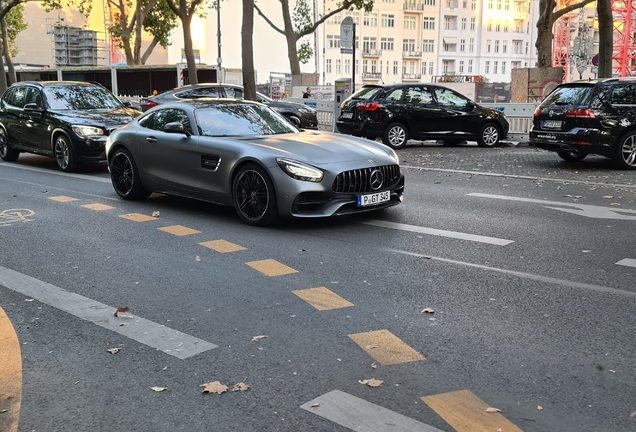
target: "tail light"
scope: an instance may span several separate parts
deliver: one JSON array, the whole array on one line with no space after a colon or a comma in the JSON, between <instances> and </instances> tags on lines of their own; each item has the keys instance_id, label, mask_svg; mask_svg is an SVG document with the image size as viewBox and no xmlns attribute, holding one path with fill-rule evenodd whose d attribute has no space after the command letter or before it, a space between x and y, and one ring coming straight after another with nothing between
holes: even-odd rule
<instances>
[{"instance_id":1,"label":"tail light","mask_svg":"<svg viewBox=\"0 0 636 432\"><path fill-rule=\"evenodd\" d=\"M149 109L153 107L158 105L158 104L147 99L141 99L140 102L140 107L145 109Z\"/></svg>"},{"instance_id":2,"label":"tail light","mask_svg":"<svg viewBox=\"0 0 636 432\"><path fill-rule=\"evenodd\" d=\"M539 116L541 111L540 108L537 107L534 112L533 116L535 117Z\"/></svg>"},{"instance_id":3,"label":"tail light","mask_svg":"<svg viewBox=\"0 0 636 432\"><path fill-rule=\"evenodd\" d=\"M568 110L565 115L566 117L573 118L595 118L595 116L592 110L588 109L571 109L573 110Z\"/></svg>"},{"instance_id":4,"label":"tail light","mask_svg":"<svg viewBox=\"0 0 636 432\"><path fill-rule=\"evenodd\" d=\"M374 111L379 108L380 104L373 102L362 102L364 103L359 103L357 107L359 111Z\"/></svg>"}]
</instances>

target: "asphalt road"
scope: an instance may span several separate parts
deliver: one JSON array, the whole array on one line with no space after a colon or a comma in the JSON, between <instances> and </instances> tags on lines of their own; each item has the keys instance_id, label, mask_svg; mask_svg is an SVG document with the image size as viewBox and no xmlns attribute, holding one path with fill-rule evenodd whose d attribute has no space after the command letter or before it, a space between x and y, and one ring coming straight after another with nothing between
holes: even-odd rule
<instances>
[{"instance_id":1,"label":"asphalt road","mask_svg":"<svg viewBox=\"0 0 636 432\"><path fill-rule=\"evenodd\" d=\"M636 172L615 171L607 159L593 157L572 165L561 161L556 155L529 147L478 148L474 146L447 148L425 143L399 151L406 180L406 201L397 207L352 218L289 221L267 229L244 226L232 209L156 194L144 201L126 202L116 198L104 166L95 166L76 176L59 173L50 159L23 154L16 163L0 163L0 304L16 331L23 364L19 431L351 431L614 431L636 431L636 367L634 329L636 325ZM225 394L203 393L201 385L217 381L229 387ZM0 387L0 422L7 402ZM250 386L247 391L231 391L240 382ZM120 306L130 309L113 316Z\"/></svg>"}]
</instances>

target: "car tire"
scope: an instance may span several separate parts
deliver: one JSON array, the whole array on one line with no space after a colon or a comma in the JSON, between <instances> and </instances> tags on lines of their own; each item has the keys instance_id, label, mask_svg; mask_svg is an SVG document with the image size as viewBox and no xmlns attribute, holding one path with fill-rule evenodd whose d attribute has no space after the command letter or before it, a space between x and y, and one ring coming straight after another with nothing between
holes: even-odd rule
<instances>
[{"instance_id":1,"label":"car tire","mask_svg":"<svg viewBox=\"0 0 636 432\"><path fill-rule=\"evenodd\" d=\"M233 180L233 185L232 190L234 206L239 216L246 224L257 226L265 226L273 223L279 218L277 203L276 192L272 181L266 171L260 166L256 164L249 164L240 168Z\"/></svg>"},{"instance_id":2,"label":"car tire","mask_svg":"<svg viewBox=\"0 0 636 432\"><path fill-rule=\"evenodd\" d=\"M558 150L557 153L559 157L568 162L577 162L582 160L588 155L582 153L566 151L564 150Z\"/></svg>"},{"instance_id":3,"label":"car tire","mask_svg":"<svg viewBox=\"0 0 636 432\"><path fill-rule=\"evenodd\" d=\"M76 166L75 157L69 140L64 134L60 134L55 137L53 148L53 154L56 161L59 169L64 172L72 172L76 170Z\"/></svg>"},{"instance_id":4,"label":"car tire","mask_svg":"<svg viewBox=\"0 0 636 432\"><path fill-rule=\"evenodd\" d=\"M394 149L399 149L405 147L407 142L409 138L409 132L403 124L395 122L390 124L386 129L383 135L383 143Z\"/></svg>"},{"instance_id":5,"label":"car tire","mask_svg":"<svg viewBox=\"0 0 636 432\"><path fill-rule=\"evenodd\" d=\"M481 128L478 135L477 140L478 146L483 147L495 147L499 142L500 136L500 132L498 127L493 123L485 123Z\"/></svg>"},{"instance_id":6,"label":"car tire","mask_svg":"<svg viewBox=\"0 0 636 432\"><path fill-rule=\"evenodd\" d=\"M636 169L636 132L630 132L620 138L612 160L613 160L615 166L620 169L625 169L632 170Z\"/></svg>"},{"instance_id":7,"label":"car tire","mask_svg":"<svg viewBox=\"0 0 636 432\"><path fill-rule=\"evenodd\" d=\"M123 148L116 150L109 162L109 168L112 184L116 192L122 199L129 200L134 200L144 198L150 195L150 191L144 188L141 182L137 166L130 152Z\"/></svg>"},{"instance_id":8,"label":"car tire","mask_svg":"<svg viewBox=\"0 0 636 432\"><path fill-rule=\"evenodd\" d=\"M18 159L20 153L18 150L11 148L7 138L6 133L4 129L0 128L0 157L2 160L10 162Z\"/></svg>"}]
</instances>

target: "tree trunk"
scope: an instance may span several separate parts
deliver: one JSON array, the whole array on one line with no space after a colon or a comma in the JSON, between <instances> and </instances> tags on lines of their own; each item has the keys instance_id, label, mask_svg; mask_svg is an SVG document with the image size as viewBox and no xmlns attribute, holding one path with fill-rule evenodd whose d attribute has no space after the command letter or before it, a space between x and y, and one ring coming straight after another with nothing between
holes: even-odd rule
<instances>
[{"instance_id":1,"label":"tree trunk","mask_svg":"<svg viewBox=\"0 0 636 432\"><path fill-rule=\"evenodd\" d=\"M8 85L15 83L17 79L10 48L9 43L9 38L7 24L6 19L2 18L0 21L0 25L2 30L2 37L4 52L4 54L8 69Z\"/></svg>"},{"instance_id":2,"label":"tree trunk","mask_svg":"<svg viewBox=\"0 0 636 432\"><path fill-rule=\"evenodd\" d=\"M295 34L289 9L289 0L280 0L283 16L285 37L287 44L288 57L291 71L293 85L301 85L301 70L297 50L297 43L298 39L296 34Z\"/></svg>"},{"instance_id":3,"label":"tree trunk","mask_svg":"<svg viewBox=\"0 0 636 432\"><path fill-rule=\"evenodd\" d=\"M144 20L142 3L141 0L137 0L136 4L135 17L136 17L135 24L135 37L133 49L133 58L134 62L133 64L137 65L141 64L141 47L142 43L143 23Z\"/></svg>"},{"instance_id":4,"label":"tree trunk","mask_svg":"<svg viewBox=\"0 0 636 432\"><path fill-rule=\"evenodd\" d=\"M599 25L599 53L598 78L608 78L612 77L612 65L613 43L613 20L610 0L597 0L597 10Z\"/></svg>"},{"instance_id":5,"label":"tree trunk","mask_svg":"<svg viewBox=\"0 0 636 432\"><path fill-rule=\"evenodd\" d=\"M146 49L144 53L141 58L140 64L144 66L146 62L159 41L157 37L153 37L153 39L150 44Z\"/></svg>"},{"instance_id":6,"label":"tree trunk","mask_svg":"<svg viewBox=\"0 0 636 432\"><path fill-rule=\"evenodd\" d=\"M7 88L7 84L6 75L4 71L4 63L3 56L0 55L0 93L4 93L5 92Z\"/></svg>"},{"instance_id":7,"label":"tree trunk","mask_svg":"<svg viewBox=\"0 0 636 432\"><path fill-rule=\"evenodd\" d=\"M539 18L536 25L537 29L537 39L535 45L537 49L538 58L537 63L538 68L552 66L552 55L553 27L552 14L557 2L553 0L539 0Z\"/></svg>"},{"instance_id":8,"label":"tree trunk","mask_svg":"<svg viewBox=\"0 0 636 432\"><path fill-rule=\"evenodd\" d=\"M191 32L191 27L192 15L184 11L181 17L184 37L184 48L188 72L189 84L198 84L198 79L194 54L192 37ZM184 6L182 10L186 9Z\"/></svg>"},{"instance_id":9,"label":"tree trunk","mask_svg":"<svg viewBox=\"0 0 636 432\"><path fill-rule=\"evenodd\" d=\"M243 80L244 98L248 100L256 100L256 89L254 73L253 48L254 7L254 0L243 0L242 39L242 70Z\"/></svg>"}]
</instances>

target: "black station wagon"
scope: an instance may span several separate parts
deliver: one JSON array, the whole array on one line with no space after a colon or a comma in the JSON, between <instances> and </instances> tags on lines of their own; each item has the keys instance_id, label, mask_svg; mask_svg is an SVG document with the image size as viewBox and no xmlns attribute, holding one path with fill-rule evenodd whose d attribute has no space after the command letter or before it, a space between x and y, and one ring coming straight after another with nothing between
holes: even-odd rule
<instances>
[{"instance_id":1,"label":"black station wagon","mask_svg":"<svg viewBox=\"0 0 636 432\"><path fill-rule=\"evenodd\" d=\"M636 169L636 78L613 78L589 81L577 81L559 85L547 97L534 112L533 128L530 132L530 143L540 148L557 152L562 159L571 162L580 161L589 154L596 154L611 158L618 169Z\"/></svg>"}]
</instances>

